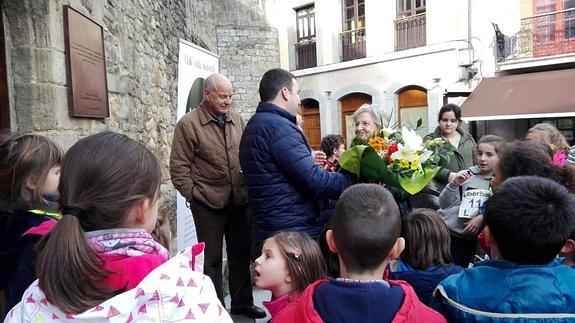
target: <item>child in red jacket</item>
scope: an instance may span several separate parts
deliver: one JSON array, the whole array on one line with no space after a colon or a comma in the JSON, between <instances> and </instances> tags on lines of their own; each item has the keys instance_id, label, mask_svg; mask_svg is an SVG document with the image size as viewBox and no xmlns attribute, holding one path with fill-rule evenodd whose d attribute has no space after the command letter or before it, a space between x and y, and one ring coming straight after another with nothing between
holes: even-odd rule
<instances>
[{"instance_id":1,"label":"child in red jacket","mask_svg":"<svg viewBox=\"0 0 575 323\"><path fill-rule=\"evenodd\" d=\"M331 250L339 255L341 278L317 281L306 289L297 301L290 304L274 319L274 323L285 322L446 322L441 315L420 302L411 286L402 281L383 280L384 271L390 260L397 258L404 248L404 240L400 236L401 226L399 210L390 192L380 186L373 184L359 184L346 189L337 202L332 230L327 231L326 240Z\"/></svg>"}]
</instances>

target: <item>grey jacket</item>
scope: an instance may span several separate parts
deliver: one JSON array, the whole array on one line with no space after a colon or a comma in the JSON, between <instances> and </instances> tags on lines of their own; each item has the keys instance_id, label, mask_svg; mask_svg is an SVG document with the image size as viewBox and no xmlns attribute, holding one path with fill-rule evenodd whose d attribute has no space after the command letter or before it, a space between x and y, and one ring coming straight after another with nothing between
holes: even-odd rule
<instances>
[{"instance_id":1,"label":"grey jacket","mask_svg":"<svg viewBox=\"0 0 575 323\"><path fill-rule=\"evenodd\" d=\"M477 166L473 166L469 168L473 175L470 179L458 186L456 186L450 183L444 188L439 197L440 209L437 211L440 215L447 225L451 233L461 238L474 239L476 235L470 235L464 232L465 223L469 221L469 219L459 217L459 209L460 209L462 193L471 189L483 189L487 190L490 186L491 176L482 176Z\"/></svg>"}]
</instances>

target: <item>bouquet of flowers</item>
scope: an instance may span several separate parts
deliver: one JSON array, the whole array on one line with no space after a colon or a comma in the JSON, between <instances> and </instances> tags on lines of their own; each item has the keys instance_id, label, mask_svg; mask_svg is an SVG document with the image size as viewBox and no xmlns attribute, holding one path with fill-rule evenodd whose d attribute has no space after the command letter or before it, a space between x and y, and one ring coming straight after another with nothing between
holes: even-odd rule
<instances>
[{"instance_id":1,"label":"bouquet of flowers","mask_svg":"<svg viewBox=\"0 0 575 323\"><path fill-rule=\"evenodd\" d=\"M394 129L383 129L375 136L369 139L367 144L358 144L344 152L339 159L340 167L361 177L382 181L387 184L404 190L412 195L422 190L448 162L452 151L449 144L442 138L425 141L413 130L404 127L400 130Z\"/></svg>"}]
</instances>

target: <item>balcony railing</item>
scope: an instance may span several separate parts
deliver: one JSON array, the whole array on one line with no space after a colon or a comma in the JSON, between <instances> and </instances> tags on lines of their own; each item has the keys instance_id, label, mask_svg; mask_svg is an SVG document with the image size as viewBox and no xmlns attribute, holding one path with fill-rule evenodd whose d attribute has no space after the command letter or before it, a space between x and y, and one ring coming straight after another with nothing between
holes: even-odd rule
<instances>
[{"instance_id":1,"label":"balcony railing","mask_svg":"<svg viewBox=\"0 0 575 323\"><path fill-rule=\"evenodd\" d=\"M317 66L316 43L315 39L301 41L295 44L296 60L296 69L303 69Z\"/></svg>"},{"instance_id":2,"label":"balcony railing","mask_svg":"<svg viewBox=\"0 0 575 323\"><path fill-rule=\"evenodd\" d=\"M395 20L395 50L397 51L424 46L426 45L426 14L424 13L415 15Z\"/></svg>"},{"instance_id":3,"label":"balcony railing","mask_svg":"<svg viewBox=\"0 0 575 323\"><path fill-rule=\"evenodd\" d=\"M351 30L340 33L340 37L342 46L342 61L347 61L366 57L366 47L365 28L360 28Z\"/></svg>"},{"instance_id":4,"label":"balcony railing","mask_svg":"<svg viewBox=\"0 0 575 323\"><path fill-rule=\"evenodd\" d=\"M575 53L575 8L550 13L546 13L521 19L521 28L514 36L508 37L496 31L497 56L497 62L502 62L519 59L543 57L552 56L571 53Z\"/></svg>"}]
</instances>

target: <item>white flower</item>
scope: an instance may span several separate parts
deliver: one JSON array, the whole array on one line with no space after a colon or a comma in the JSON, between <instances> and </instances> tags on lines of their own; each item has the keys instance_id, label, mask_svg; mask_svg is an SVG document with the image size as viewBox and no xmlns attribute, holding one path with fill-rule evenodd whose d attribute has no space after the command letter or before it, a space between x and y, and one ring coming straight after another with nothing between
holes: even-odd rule
<instances>
[{"instance_id":1,"label":"white flower","mask_svg":"<svg viewBox=\"0 0 575 323\"><path fill-rule=\"evenodd\" d=\"M403 144L411 150L416 151L422 150L423 148L422 144L423 140L422 137L417 134L414 130L410 130L403 126L401 132L403 140Z\"/></svg>"},{"instance_id":2,"label":"white flower","mask_svg":"<svg viewBox=\"0 0 575 323\"><path fill-rule=\"evenodd\" d=\"M409 146L399 143L398 146L398 151L392 153L390 157L394 160L405 160L411 163L414 159L414 155L417 151Z\"/></svg>"}]
</instances>

